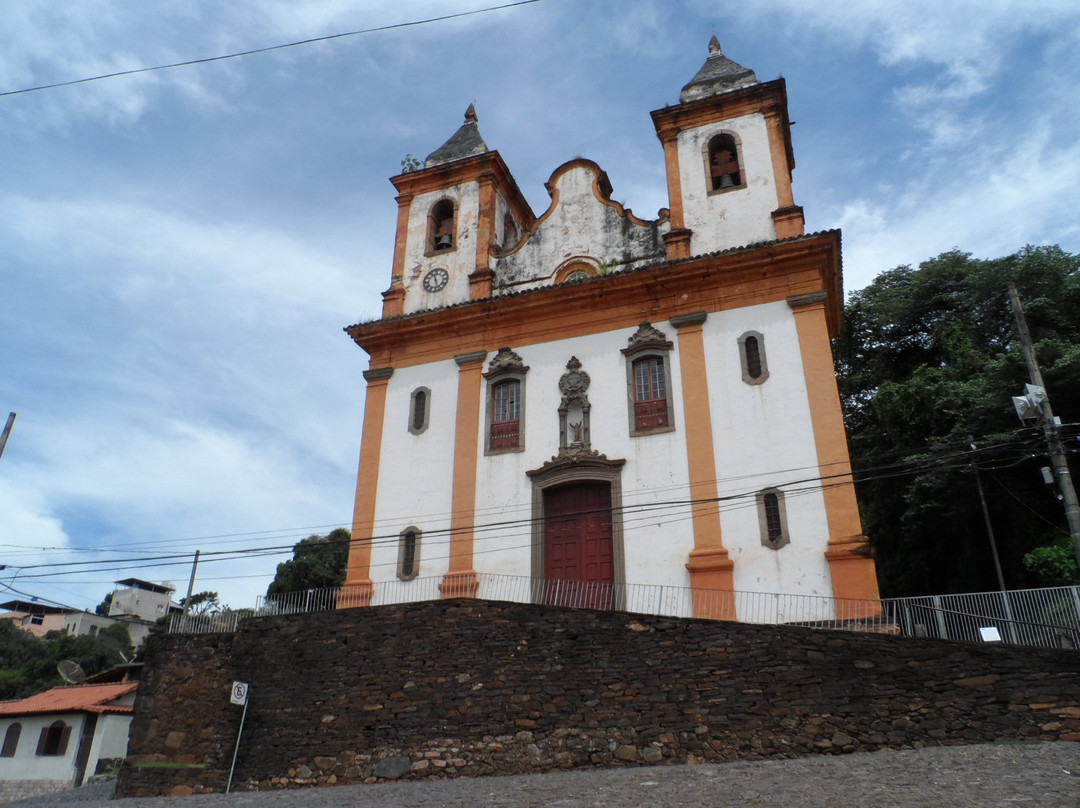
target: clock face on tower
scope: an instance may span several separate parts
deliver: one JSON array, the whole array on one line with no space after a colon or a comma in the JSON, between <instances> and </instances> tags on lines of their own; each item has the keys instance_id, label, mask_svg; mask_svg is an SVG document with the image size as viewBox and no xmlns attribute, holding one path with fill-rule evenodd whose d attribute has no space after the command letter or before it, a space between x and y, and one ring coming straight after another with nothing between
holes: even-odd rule
<instances>
[{"instance_id":1,"label":"clock face on tower","mask_svg":"<svg viewBox=\"0 0 1080 808\"><path fill-rule=\"evenodd\" d=\"M449 279L449 275L447 270L443 268L435 268L426 273L423 279L422 284L424 289L429 292L436 292L442 290L446 285Z\"/></svg>"}]
</instances>

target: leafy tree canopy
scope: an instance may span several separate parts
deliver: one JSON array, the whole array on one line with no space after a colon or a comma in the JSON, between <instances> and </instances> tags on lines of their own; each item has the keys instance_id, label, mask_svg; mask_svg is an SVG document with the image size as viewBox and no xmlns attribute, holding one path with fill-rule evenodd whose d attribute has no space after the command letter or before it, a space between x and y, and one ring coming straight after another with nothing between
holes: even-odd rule
<instances>
[{"instance_id":1,"label":"leafy tree canopy","mask_svg":"<svg viewBox=\"0 0 1080 808\"><path fill-rule=\"evenodd\" d=\"M312 535L296 544L293 549L293 558L278 565L274 580L270 584L267 591L268 596L309 589L341 586L344 582L347 568L350 534L346 528L338 528L325 535Z\"/></svg>"},{"instance_id":2,"label":"leafy tree canopy","mask_svg":"<svg viewBox=\"0 0 1080 808\"><path fill-rule=\"evenodd\" d=\"M65 659L76 660L88 675L93 675L131 658L134 652L127 627L118 623L103 628L94 636L85 635L76 637L61 631L51 631L41 639L21 629L9 620L1 620L0 625L0 699L13 699L22 698L65 683L57 672L57 663Z\"/></svg>"},{"instance_id":3,"label":"leafy tree canopy","mask_svg":"<svg viewBox=\"0 0 1080 808\"><path fill-rule=\"evenodd\" d=\"M1041 433L1019 422L1011 401L1029 380L1008 298L1008 282L1017 285L1055 414L1061 417L1066 445L1076 452L1080 404L1080 258L1055 247L1026 248L1002 259L980 260L958 251L947 252L913 269L906 265L883 273L864 289L852 294L845 310L845 329L833 345L865 530L875 548L882 593L892 596L996 589L997 582L972 469L977 465L986 493L1008 588L1062 583L1062 558L1045 549L1025 566L1024 556L1041 547L1056 547L1067 530L1056 490L1044 485L1039 469L1048 464ZM972 435L978 450L969 450Z\"/></svg>"},{"instance_id":4,"label":"leafy tree canopy","mask_svg":"<svg viewBox=\"0 0 1080 808\"><path fill-rule=\"evenodd\" d=\"M227 605L221 603L217 592L211 591L203 591L192 595L189 603L187 607L187 613L192 616L197 616L216 612L229 609ZM186 597L180 599L179 603L183 608L188 600Z\"/></svg>"}]
</instances>

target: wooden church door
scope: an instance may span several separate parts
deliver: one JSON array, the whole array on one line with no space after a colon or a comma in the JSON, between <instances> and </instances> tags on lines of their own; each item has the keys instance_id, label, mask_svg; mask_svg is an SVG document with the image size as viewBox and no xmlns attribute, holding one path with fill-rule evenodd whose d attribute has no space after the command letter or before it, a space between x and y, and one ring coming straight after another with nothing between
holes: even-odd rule
<instances>
[{"instance_id":1,"label":"wooden church door","mask_svg":"<svg viewBox=\"0 0 1080 808\"><path fill-rule=\"evenodd\" d=\"M605 482L582 482L544 490L544 548L545 604L592 608L611 608L613 601L614 566L612 532L611 493L610 484Z\"/></svg>"}]
</instances>

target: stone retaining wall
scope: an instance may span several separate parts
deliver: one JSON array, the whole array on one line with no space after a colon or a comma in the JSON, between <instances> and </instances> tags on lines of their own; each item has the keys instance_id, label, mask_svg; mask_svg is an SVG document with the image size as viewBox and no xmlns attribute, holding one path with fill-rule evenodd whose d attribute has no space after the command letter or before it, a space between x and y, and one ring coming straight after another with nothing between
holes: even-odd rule
<instances>
[{"instance_id":1,"label":"stone retaining wall","mask_svg":"<svg viewBox=\"0 0 1080 808\"><path fill-rule=\"evenodd\" d=\"M1008 740L1080 740L1080 659L1076 652L968 645L927 639L613 613L471 600L454 600L246 620L235 635L155 637L148 646L146 673L138 691L127 762L121 772L118 796L136 796L224 789L243 708L228 704L232 680L249 681L251 694L233 789L266 789L396 779L529 772L573 767L719 761Z\"/></svg>"}]
</instances>

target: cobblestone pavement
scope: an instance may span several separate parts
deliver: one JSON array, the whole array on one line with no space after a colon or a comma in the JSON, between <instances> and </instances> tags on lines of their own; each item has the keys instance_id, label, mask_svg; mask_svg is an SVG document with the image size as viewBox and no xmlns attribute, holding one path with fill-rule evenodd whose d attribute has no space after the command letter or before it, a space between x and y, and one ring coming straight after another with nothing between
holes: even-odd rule
<instances>
[{"instance_id":1,"label":"cobblestone pavement","mask_svg":"<svg viewBox=\"0 0 1080 808\"><path fill-rule=\"evenodd\" d=\"M500 808L514 806L601 806L609 807L676 806L822 808L995 808L1014 805L1043 808L1080 808L1080 742L957 746L770 761L572 771L542 774L277 791L109 801L106 787L98 786L9 804L13 806L63 806L77 801L82 808L232 808L412 808L430 806Z\"/></svg>"}]
</instances>

